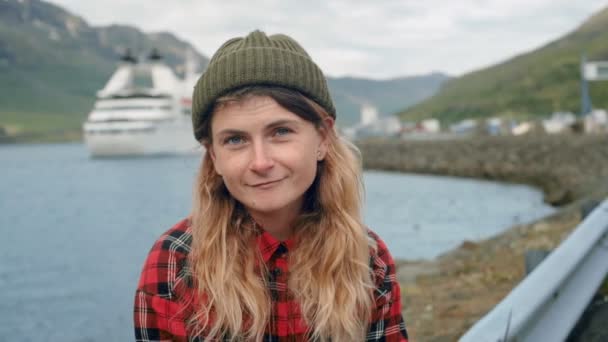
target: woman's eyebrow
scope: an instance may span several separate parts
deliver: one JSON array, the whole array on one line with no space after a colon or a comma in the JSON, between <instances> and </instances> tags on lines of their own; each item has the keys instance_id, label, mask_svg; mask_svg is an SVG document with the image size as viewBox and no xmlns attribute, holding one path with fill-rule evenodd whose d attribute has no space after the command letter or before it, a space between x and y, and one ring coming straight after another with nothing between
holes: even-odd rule
<instances>
[{"instance_id":1,"label":"woman's eyebrow","mask_svg":"<svg viewBox=\"0 0 608 342\"><path fill-rule=\"evenodd\" d=\"M235 129L228 128L222 130L217 133L218 136L231 135L245 135L246 133L246 131Z\"/></svg>"},{"instance_id":2,"label":"woman's eyebrow","mask_svg":"<svg viewBox=\"0 0 608 342\"><path fill-rule=\"evenodd\" d=\"M296 126L300 123L296 120L290 119L278 119L280 120L273 121L269 123L265 126L265 129L270 129L274 128L278 126L287 125L296 125ZM217 134L218 136L231 135L246 135L248 131L231 128L227 128L220 130Z\"/></svg>"},{"instance_id":3,"label":"woman's eyebrow","mask_svg":"<svg viewBox=\"0 0 608 342\"><path fill-rule=\"evenodd\" d=\"M290 119L281 119L272 122L266 125L266 128L273 128L277 126L288 125L296 125L296 126L300 123L296 120Z\"/></svg>"}]
</instances>

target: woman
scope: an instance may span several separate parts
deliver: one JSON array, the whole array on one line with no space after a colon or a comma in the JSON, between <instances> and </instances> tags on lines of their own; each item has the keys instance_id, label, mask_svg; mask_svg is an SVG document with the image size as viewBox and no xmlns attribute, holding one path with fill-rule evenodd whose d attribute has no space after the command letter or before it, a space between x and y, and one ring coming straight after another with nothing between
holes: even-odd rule
<instances>
[{"instance_id":1,"label":"woman","mask_svg":"<svg viewBox=\"0 0 608 342\"><path fill-rule=\"evenodd\" d=\"M408 341L401 313L400 292L396 279L394 263L383 242L362 224L360 212L362 193L360 166L352 147L338 137L334 128L335 110L322 72L296 41L284 35L266 36L263 32L255 31L243 38L234 38L222 45L197 83L193 96L193 123L195 137L206 149L194 193L194 207L191 215L164 234L154 245L145 263L135 297L135 333L138 341L166 340L309 341Z\"/></svg>"}]
</instances>

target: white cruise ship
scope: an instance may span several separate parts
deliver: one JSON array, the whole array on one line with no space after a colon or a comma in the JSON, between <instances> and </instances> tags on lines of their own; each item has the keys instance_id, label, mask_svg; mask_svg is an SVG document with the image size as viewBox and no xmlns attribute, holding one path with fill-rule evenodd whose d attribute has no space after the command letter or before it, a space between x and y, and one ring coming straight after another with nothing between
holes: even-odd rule
<instances>
[{"instance_id":1,"label":"white cruise ship","mask_svg":"<svg viewBox=\"0 0 608 342\"><path fill-rule=\"evenodd\" d=\"M92 157L110 157L199 153L202 149L193 137L191 118L191 98L193 86L196 79L192 72L192 65L185 79L178 78L157 53L153 52L145 62L139 63L127 53L122 59L119 66L103 89L97 92L97 99L83 127L85 143Z\"/></svg>"}]
</instances>

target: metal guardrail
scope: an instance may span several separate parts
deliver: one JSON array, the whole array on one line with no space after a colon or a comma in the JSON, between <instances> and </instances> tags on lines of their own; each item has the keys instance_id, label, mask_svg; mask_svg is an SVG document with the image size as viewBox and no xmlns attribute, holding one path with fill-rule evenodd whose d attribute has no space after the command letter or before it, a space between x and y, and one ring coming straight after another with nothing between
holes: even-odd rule
<instances>
[{"instance_id":1,"label":"metal guardrail","mask_svg":"<svg viewBox=\"0 0 608 342\"><path fill-rule=\"evenodd\" d=\"M460 338L460 342L515 342L564 341L593 297L608 271L608 200L604 200L581 224L524 279L493 309Z\"/></svg>"}]
</instances>

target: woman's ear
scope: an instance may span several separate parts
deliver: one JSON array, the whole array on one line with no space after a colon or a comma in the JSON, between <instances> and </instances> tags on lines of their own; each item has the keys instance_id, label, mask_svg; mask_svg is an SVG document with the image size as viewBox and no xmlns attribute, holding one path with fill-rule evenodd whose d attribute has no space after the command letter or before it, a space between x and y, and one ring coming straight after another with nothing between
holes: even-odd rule
<instances>
[{"instance_id":1,"label":"woman's ear","mask_svg":"<svg viewBox=\"0 0 608 342\"><path fill-rule=\"evenodd\" d=\"M222 172L221 174L219 167L218 169L218 164L216 161L216 157L215 153L213 149L213 145L210 143L207 142L203 144L205 149L209 155L214 167L217 174L221 176L222 176Z\"/></svg>"},{"instance_id":2,"label":"woman's ear","mask_svg":"<svg viewBox=\"0 0 608 342\"><path fill-rule=\"evenodd\" d=\"M334 123L335 123L334 119L330 117L323 118L323 123L319 129L319 133L321 137L321 141L318 150L317 159L321 162L325 157L329 147L330 139L330 135L333 134L334 127Z\"/></svg>"}]
</instances>

